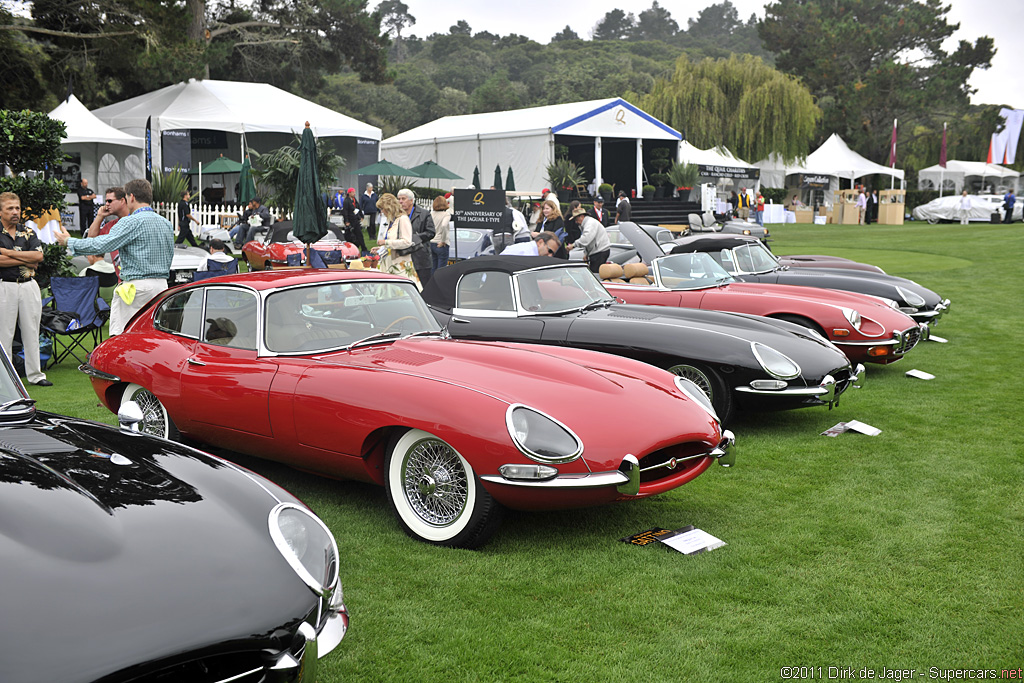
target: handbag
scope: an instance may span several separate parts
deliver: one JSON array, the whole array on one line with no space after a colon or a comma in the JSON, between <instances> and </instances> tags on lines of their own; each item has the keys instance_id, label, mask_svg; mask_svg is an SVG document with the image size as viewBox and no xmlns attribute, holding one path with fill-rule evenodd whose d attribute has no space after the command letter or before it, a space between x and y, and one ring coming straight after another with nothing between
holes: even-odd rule
<instances>
[{"instance_id":1,"label":"handbag","mask_svg":"<svg viewBox=\"0 0 1024 683\"><path fill-rule=\"evenodd\" d=\"M414 232L412 234L412 240L413 244L407 248L399 248L391 247L390 249L395 256L409 256L421 246L420 241L420 236ZM396 221L392 221L387 230L386 235L394 225Z\"/></svg>"}]
</instances>

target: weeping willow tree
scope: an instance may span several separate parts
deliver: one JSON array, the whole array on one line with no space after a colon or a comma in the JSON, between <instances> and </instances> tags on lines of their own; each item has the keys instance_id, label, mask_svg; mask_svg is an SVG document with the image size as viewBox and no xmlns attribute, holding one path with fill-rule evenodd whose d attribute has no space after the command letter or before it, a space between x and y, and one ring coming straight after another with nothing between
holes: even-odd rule
<instances>
[{"instance_id":1,"label":"weeping willow tree","mask_svg":"<svg viewBox=\"0 0 1024 683\"><path fill-rule=\"evenodd\" d=\"M705 148L724 145L741 158L753 161L766 158L775 152L788 163L806 156L821 113L808 90L796 79L777 71L753 55L733 55L727 59L707 59L693 63L684 55L677 60L672 78L658 78L649 94L628 97L640 108L686 134L688 141L698 147Z\"/></svg>"}]
</instances>

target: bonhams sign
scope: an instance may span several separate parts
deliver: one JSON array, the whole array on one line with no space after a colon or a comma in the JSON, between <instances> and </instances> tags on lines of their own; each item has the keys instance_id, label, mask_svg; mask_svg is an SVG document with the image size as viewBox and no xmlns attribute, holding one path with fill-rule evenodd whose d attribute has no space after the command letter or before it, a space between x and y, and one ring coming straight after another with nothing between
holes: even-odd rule
<instances>
[{"instance_id":1,"label":"bonhams sign","mask_svg":"<svg viewBox=\"0 0 1024 683\"><path fill-rule=\"evenodd\" d=\"M714 178L729 178L734 179L757 180L761 170L757 168L747 168L699 164L699 176Z\"/></svg>"}]
</instances>

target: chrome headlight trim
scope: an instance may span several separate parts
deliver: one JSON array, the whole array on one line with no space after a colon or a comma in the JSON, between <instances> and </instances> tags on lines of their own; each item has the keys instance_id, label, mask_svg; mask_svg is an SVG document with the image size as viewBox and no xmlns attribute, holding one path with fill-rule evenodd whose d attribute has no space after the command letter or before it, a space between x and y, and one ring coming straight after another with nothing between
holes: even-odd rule
<instances>
[{"instance_id":1,"label":"chrome headlight trim","mask_svg":"<svg viewBox=\"0 0 1024 683\"><path fill-rule=\"evenodd\" d=\"M859 311L846 307L842 307L842 311L844 316L853 327L859 331L861 327L861 316Z\"/></svg>"},{"instance_id":2,"label":"chrome headlight trim","mask_svg":"<svg viewBox=\"0 0 1024 683\"><path fill-rule=\"evenodd\" d=\"M339 584L339 567L340 557L336 542L328 527L314 514L302 506L286 501L275 506L268 515L269 534L278 550L303 582L318 595L331 599ZM328 554L325 564L326 575L323 582L315 577L304 563L300 553L294 547L301 542L315 542L316 531L322 532ZM287 513L287 520L300 521L306 534L306 539L290 538L289 535L297 533L294 528L286 528L287 522L282 522L282 515Z\"/></svg>"},{"instance_id":3,"label":"chrome headlight trim","mask_svg":"<svg viewBox=\"0 0 1024 683\"><path fill-rule=\"evenodd\" d=\"M779 379L789 380L800 376L802 371L798 363L784 354L769 346L759 342L751 342L751 349L755 357L763 369L772 376ZM785 367L788 363L789 368Z\"/></svg>"},{"instance_id":4,"label":"chrome headlight trim","mask_svg":"<svg viewBox=\"0 0 1024 683\"><path fill-rule=\"evenodd\" d=\"M896 290L908 306L918 309L926 305L925 299L916 293L905 289L899 286L895 286Z\"/></svg>"},{"instance_id":5,"label":"chrome headlight trim","mask_svg":"<svg viewBox=\"0 0 1024 683\"><path fill-rule=\"evenodd\" d=\"M517 449L530 459L543 464L561 464L571 462L577 459L582 455L584 448L583 442L569 427L547 414L521 403L510 404L506 411L505 420L508 432ZM529 421L538 418L562 431L573 440L574 448L558 455L551 455L540 453L528 446L530 426ZM536 426L547 426L543 421Z\"/></svg>"},{"instance_id":6,"label":"chrome headlight trim","mask_svg":"<svg viewBox=\"0 0 1024 683\"><path fill-rule=\"evenodd\" d=\"M701 390L699 386L692 381L683 377L677 376L674 379L677 387L682 393L701 407L714 419L717 424L721 425L721 420L717 414L711 401L705 393Z\"/></svg>"}]
</instances>

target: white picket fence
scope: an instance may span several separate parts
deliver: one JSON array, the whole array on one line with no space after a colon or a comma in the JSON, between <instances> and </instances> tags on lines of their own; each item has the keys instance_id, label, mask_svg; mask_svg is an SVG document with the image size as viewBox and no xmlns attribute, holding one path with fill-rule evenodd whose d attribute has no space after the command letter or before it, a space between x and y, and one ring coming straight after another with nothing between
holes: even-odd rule
<instances>
[{"instance_id":1,"label":"white picket fence","mask_svg":"<svg viewBox=\"0 0 1024 683\"><path fill-rule=\"evenodd\" d=\"M198 220L200 225L215 225L227 228L231 227L238 221L240 214L244 211L244 207L233 204L203 204L201 205L192 205L192 216ZM177 203L167 203L157 202L153 206L156 211L170 221L177 232L178 226ZM276 221L283 220L287 217L287 213L276 208L268 207L270 213Z\"/></svg>"}]
</instances>

